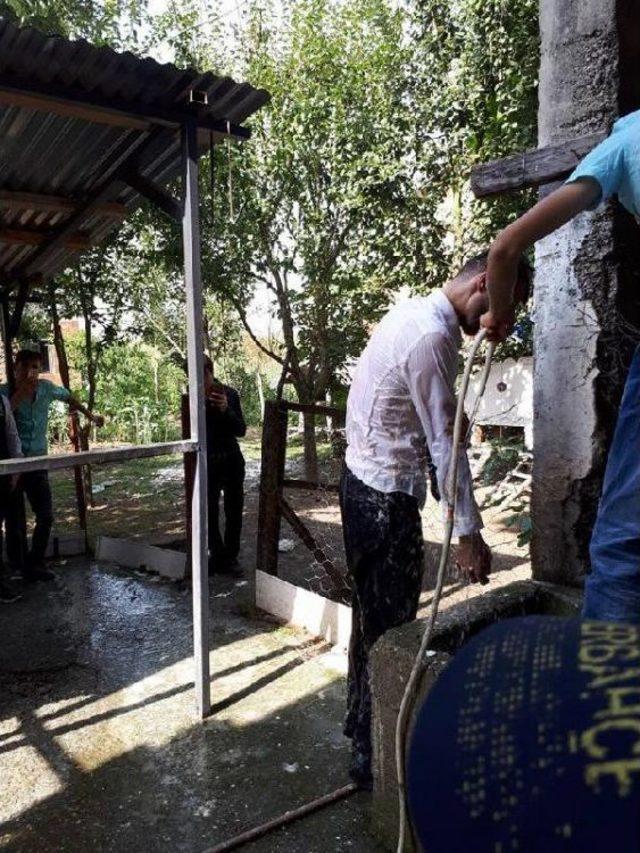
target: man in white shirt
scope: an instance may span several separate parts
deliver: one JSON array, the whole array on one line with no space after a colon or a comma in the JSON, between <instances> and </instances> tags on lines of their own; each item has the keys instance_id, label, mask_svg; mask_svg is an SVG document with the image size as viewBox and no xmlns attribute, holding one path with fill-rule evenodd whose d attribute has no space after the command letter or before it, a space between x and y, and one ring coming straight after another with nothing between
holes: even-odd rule
<instances>
[{"instance_id":1,"label":"man in white shirt","mask_svg":"<svg viewBox=\"0 0 640 853\"><path fill-rule=\"evenodd\" d=\"M340 494L346 556L353 589L353 625L349 658L348 703L345 734L353 739L352 778L363 787L371 787L371 703L368 676L368 655L373 644L387 630L415 619L423 574L423 539L420 510L426 498L428 454L435 465L440 494L446 495L445 484L452 451L453 423L457 404L455 390L463 331L470 336L478 333L480 317L488 310L489 301L486 286L487 252L469 261L455 278L428 296L409 299L391 309L376 328L356 368L347 404L347 453ZM457 504L454 533L459 539L457 562L472 582L488 583L492 556L481 535L482 520L475 501L468 461L464 449L460 449ZM518 271L517 302L528 300L532 267L523 256Z\"/></svg>"}]
</instances>

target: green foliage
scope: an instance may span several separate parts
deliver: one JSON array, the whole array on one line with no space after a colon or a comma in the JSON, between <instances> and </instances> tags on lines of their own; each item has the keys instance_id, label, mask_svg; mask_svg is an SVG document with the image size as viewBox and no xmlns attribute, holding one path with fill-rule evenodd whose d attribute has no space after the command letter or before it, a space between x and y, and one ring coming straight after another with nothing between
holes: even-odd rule
<instances>
[{"instance_id":1,"label":"green foliage","mask_svg":"<svg viewBox=\"0 0 640 853\"><path fill-rule=\"evenodd\" d=\"M424 282L445 278L465 258L488 243L502 227L528 207L532 199L529 193L486 201L473 202L468 185L469 172L475 164L537 146L537 78L539 63L538 0L417 0L412 5L411 32L415 47L410 87L417 118L417 167L422 178L423 228L420 254L424 261Z\"/></svg>"},{"instance_id":2,"label":"green foliage","mask_svg":"<svg viewBox=\"0 0 640 853\"><path fill-rule=\"evenodd\" d=\"M145 443L175 439L180 436L180 399L185 380L183 371L156 349L144 343L126 341L113 343L103 349L101 367L97 377L95 392L95 409L106 416L106 426L100 430L100 438L108 441ZM89 378L83 334L79 332L67 336L66 342L72 377L80 376L80 388L73 388L80 398L87 400Z\"/></svg>"},{"instance_id":3,"label":"green foliage","mask_svg":"<svg viewBox=\"0 0 640 853\"><path fill-rule=\"evenodd\" d=\"M483 485L495 485L501 482L518 463L522 449L522 440L513 438L511 439L498 439L491 442L491 454L483 467L481 477L481 481Z\"/></svg>"},{"instance_id":4,"label":"green foliage","mask_svg":"<svg viewBox=\"0 0 640 853\"><path fill-rule=\"evenodd\" d=\"M142 24L146 17L147 0L3 0L0 4L0 15L8 18L21 26L30 25L49 33L62 35L73 38L84 37L95 43L114 47L129 46L138 43Z\"/></svg>"},{"instance_id":5,"label":"green foliage","mask_svg":"<svg viewBox=\"0 0 640 853\"><path fill-rule=\"evenodd\" d=\"M206 158L201 161L203 271L209 346L221 378L240 389L250 422L259 412L256 371L263 369L246 356L245 327L278 364L287 349L297 397L311 401L331 391L337 400L347 361L360 352L373 324L399 289L422 292L441 285L464 259L487 243L530 203L532 194L476 203L470 195L467 176L475 163L536 146L538 43L538 0L322 0L252 0L238 32L230 37L216 1L186 0L149 19L146 0L7 0L0 9L20 22L118 47L169 46L178 65L197 65L242 78L271 91L273 101L252 119L253 139L244 145L217 146L213 156L214 192ZM180 380L175 370L185 350L180 231L156 213L142 209L110 245L87 255L78 267L59 280L58 298L61 317L84 315L92 334L75 356L95 394L95 408L114 412L117 435L162 434L167 413L175 411ZM265 341L252 326L251 303L258 292L266 292L282 330L276 341ZM520 355L530 344L530 327L520 341L510 341L502 355ZM157 354L167 383L156 395L151 353ZM145 410L126 409L139 392ZM264 382L267 397L275 382ZM195 26L205 16L208 26Z\"/></svg>"},{"instance_id":6,"label":"green foliage","mask_svg":"<svg viewBox=\"0 0 640 853\"><path fill-rule=\"evenodd\" d=\"M510 528L515 529L518 533L517 543L518 547L524 547L531 544L533 533L533 522L530 513L523 511L525 507L519 507L514 515L505 520L505 525Z\"/></svg>"},{"instance_id":7,"label":"green foliage","mask_svg":"<svg viewBox=\"0 0 640 853\"><path fill-rule=\"evenodd\" d=\"M385 307L390 293L407 281L411 253L403 248L408 212L407 201L414 193L403 163L411 127L401 70L409 58L402 36L403 17L384 0L350 0L341 4L324 0L305 0L292 5L285 26L280 26L268 5L254 6L233 62L236 71L272 93L272 102L253 121L254 136L250 145L216 152L215 168L221 192L216 197L215 220L204 256L209 280L218 284L242 315L258 287L268 289L282 326L282 349L290 349L292 378L300 396L307 400L322 396L339 375L347 358L361 350L370 322Z\"/></svg>"}]
</instances>

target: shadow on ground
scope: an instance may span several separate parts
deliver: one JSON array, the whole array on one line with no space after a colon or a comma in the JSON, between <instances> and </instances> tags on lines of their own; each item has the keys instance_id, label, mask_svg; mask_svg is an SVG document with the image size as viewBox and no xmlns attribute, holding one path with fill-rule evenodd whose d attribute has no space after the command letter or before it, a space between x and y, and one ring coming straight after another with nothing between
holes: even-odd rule
<instances>
[{"instance_id":1,"label":"shadow on ground","mask_svg":"<svg viewBox=\"0 0 640 853\"><path fill-rule=\"evenodd\" d=\"M9 851L147 851L201 851L235 834L345 784L349 745L341 733L344 692L344 659L319 642L264 620L250 620L244 614L248 586L216 581L211 595L213 622L211 635L214 715L204 723L196 722L192 683L190 591L78 560L60 568L55 588L36 586L23 601L3 611L3 642L0 651L0 847ZM360 795L247 848L252 851L376 851L376 844L367 832L366 795Z\"/></svg>"}]
</instances>

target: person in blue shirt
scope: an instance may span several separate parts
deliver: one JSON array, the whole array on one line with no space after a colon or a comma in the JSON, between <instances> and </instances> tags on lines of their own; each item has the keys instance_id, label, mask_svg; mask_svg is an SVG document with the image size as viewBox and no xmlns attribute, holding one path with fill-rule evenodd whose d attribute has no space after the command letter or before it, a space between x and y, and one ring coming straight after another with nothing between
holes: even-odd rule
<instances>
[{"instance_id":1,"label":"person in blue shirt","mask_svg":"<svg viewBox=\"0 0 640 853\"><path fill-rule=\"evenodd\" d=\"M0 393L9 397L22 447L24 457L44 456L48 453L47 432L50 406L53 401L63 401L73 409L81 412L98 426L102 426L104 419L92 413L66 389L40 377L42 358L38 352L23 350L17 354L15 361L15 384L12 390L8 385L0 385ZM11 562L19 562L14 556L20 554L25 581L52 580L53 574L44 569L43 564L54 519L51 492L47 473L44 469L20 475L19 488L27 498L35 516L35 525L30 551L26 553L24 529L18 529L13 525L7 531L7 548Z\"/></svg>"},{"instance_id":2,"label":"person in blue shirt","mask_svg":"<svg viewBox=\"0 0 640 853\"><path fill-rule=\"evenodd\" d=\"M640 222L640 110L617 121L610 136L585 157L562 187L550 194L501 232L491 247L487 273L490 308L480 321L492 341L504 340L514 323L513 295L516 281L518 258L534 243L553 232L585 210L593 209L614 196ZM640 623L640 347L637 347L630 367L607 464L599 510L590 545L591 571L586 582L584 618L621 622Z\"/></svg>"}]
</instances>

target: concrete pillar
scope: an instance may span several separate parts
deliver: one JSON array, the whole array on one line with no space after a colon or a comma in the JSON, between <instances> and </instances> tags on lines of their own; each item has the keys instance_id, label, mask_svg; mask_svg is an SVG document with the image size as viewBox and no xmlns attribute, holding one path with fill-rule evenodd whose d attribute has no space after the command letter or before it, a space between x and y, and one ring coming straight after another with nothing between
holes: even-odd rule
<instances>
[{"instance_id":1,"label":"concrete pillar","mask_svg":"<svg viewBox=\"0 0 640 853\"><path fill-rule=\"evenodd\" d=\"M537 579L567 584L580 584L588 570L588 545L597 507L605 463L624 380L636 340L640 337L629 332L628 323L640 324L640 232L632 218L613 203L604 210L585 214L536 246L534 370L534 432L535 450L532 509L535 529L533 545L534 575ZM640 23L635 0L540 0L541 48L539 142L543 146L601 129L609 129L618 116L640 107Z\"/></svg>"}]
</instances>

